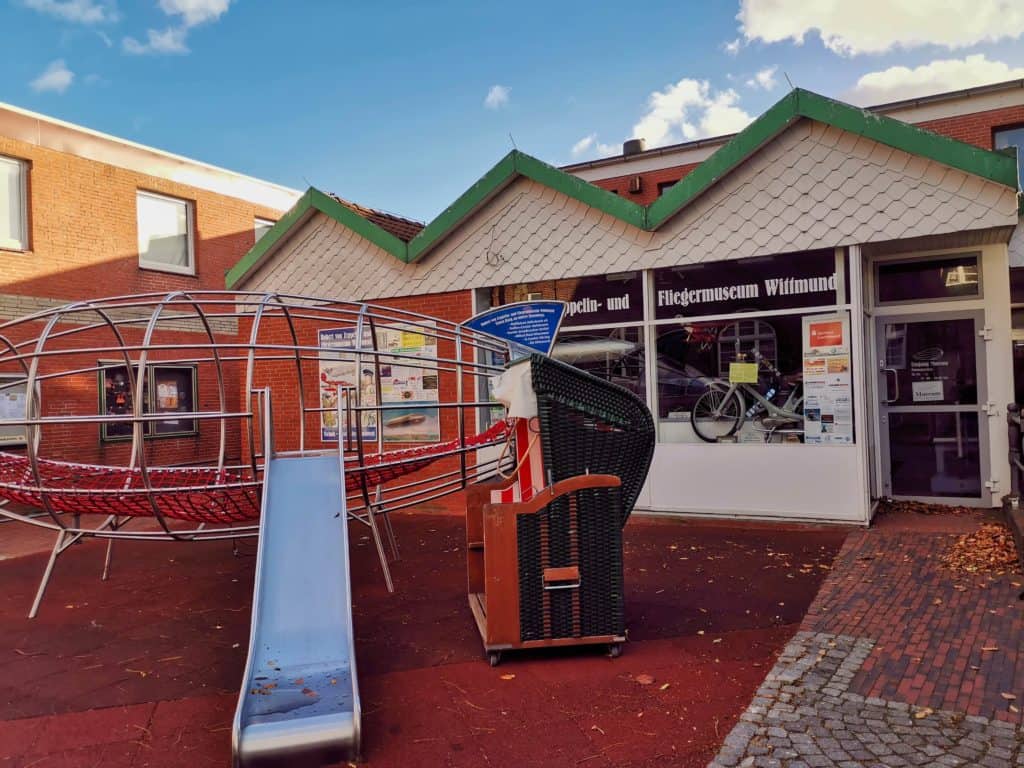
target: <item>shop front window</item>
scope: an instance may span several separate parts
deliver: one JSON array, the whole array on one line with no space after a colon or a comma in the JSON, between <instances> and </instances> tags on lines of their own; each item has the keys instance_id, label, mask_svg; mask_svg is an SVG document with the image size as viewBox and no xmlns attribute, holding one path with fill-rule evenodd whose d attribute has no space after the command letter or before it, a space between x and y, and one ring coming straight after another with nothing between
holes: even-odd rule
<instances>
[{"instance_id":1,"label":"shop front window","mask_svg":"<svg viewBox=\"0 0 1024 768\"><path fill-rule=\"evenodd\" d=\"M535 298L564 300L569 305L551 356L634 392L648 403L657 420L660 442L688 443L723 442L848 444L854 442L850 321L844 308L849 271L833 249L822 250L580 278L543 281L489 289L492 307Z\"/></svg>"},{"instance_id":2,"label":"shop front window","mask_svg":"<svg viewBox=\"0 0 1024 768\"><path fill-rule=\"evenodd\" d=\"M628 390L646 401L645 363L642 328L638 327L614 328L560 332L551 356Z\"/></svg>"},{"instance_id":3,"label":"shop front window","mask_svg":"<svg viewBox=\"0 0 1024 768\"><path fill-rule=\"evenodd\" d=\"M814 252L655 270L653 274L656 348L657 413L661 442L848 443L853 441L852 381L848 316L835 310L842 292L833 251Z\"/></svg>"}]
</instances>

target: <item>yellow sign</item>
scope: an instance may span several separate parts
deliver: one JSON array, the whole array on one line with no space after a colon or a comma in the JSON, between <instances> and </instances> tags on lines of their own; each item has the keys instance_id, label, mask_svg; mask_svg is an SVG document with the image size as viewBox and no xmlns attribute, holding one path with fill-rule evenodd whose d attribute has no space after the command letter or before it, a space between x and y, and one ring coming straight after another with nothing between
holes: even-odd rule
<instances>
[{"instance_id":1,"label":"yellow sign","mask_svg":"<svg viewBox=\"0 0 1024 768\"><path fill-rule=\"evenodd\" d=\"M729 382L732 384L739 384L743 383L756 384L758 380L758 367L757 363L743 363L731 362L729 368Z\"/></svg>"},{"instance_id":2,"label":"yellow sign","mask_svg":"<svg viewBox=\"0 0 1024 768\"><path fill-rule=\"evenodd\" d=\"M413 332L402 330L400 336L400 343L402 348L422 347L426 345L426 339L424 335L420 333Z\"/></svg>"}]
</instances>

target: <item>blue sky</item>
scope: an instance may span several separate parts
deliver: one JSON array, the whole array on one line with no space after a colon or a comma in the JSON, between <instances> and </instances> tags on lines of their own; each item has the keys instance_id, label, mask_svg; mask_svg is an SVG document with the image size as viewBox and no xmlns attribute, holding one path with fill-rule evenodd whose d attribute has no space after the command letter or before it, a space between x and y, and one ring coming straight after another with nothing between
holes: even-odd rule
<instances>
[{"instance_id":1,"label":"blue sky","mask_svg":"<svg viewBox=\"0 0 1024 768\"><path fill-rule=\"evenodd\" d=\"M0 29L7 31L0 54L0 101L301 189L311 184L364 204L424 220L435 216L513 146L558 165L617 152L623 140L639 132L653 145L737 130L785 94L788 82L831 96L867 104L1024 76L1024 4L1016 0L727 0L631 3L577 2L460 3L452 2L275 2L260 0L0 0Z\"/></svg>"}]
</instances>

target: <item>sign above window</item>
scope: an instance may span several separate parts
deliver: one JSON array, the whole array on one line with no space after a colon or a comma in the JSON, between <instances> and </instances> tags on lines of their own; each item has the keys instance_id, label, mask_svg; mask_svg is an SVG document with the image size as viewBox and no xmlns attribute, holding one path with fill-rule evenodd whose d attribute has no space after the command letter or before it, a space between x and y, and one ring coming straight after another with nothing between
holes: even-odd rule
<instances>
[{"instance_id":1,"label":"sign above window","mask_svg":"<svg viewBox=\"0 0 1024 768\"><path fill-rule=\"evenodd\" d=\"M567 305L562 327L613 324L641 321L643 317L643 301L642 272L628 272L617 274L553 280L510 286L505 286L492 289L492 305L497 306L525 300L550 299L564 301Z\"/></svg>"},{"instance_id":2,"label":"sign above window","mask_svg":"<svg viewBox=\"0 0 1024 768\"><path fill-rule=\"evenodd\" d=\"M837 281L834 250L715 262L689 266L663 268L654 271L655 318L662 319L835 305L837 301Z\"/></svg>"}]
</instances>

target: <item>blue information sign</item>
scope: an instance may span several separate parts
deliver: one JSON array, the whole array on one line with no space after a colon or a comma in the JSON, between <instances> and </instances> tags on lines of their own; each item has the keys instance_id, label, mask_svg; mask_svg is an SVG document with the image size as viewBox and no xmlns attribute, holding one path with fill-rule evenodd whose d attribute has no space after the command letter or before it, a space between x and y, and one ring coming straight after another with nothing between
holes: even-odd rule
<instances>
[{"instance_id":1,"label":"blue information sign","mask_svg":"<svg viewBox=\"0 0 1024 768\"><path fill-rule=\"evenodd\" d=\"M566 303L559 301L530 301L516 303L490 309L471 318L463 324L467 327L505 340L509 343L512 358L523 356L532 352L550 353L557 333L566 309Z\"/></svg>"}]
</instances>

